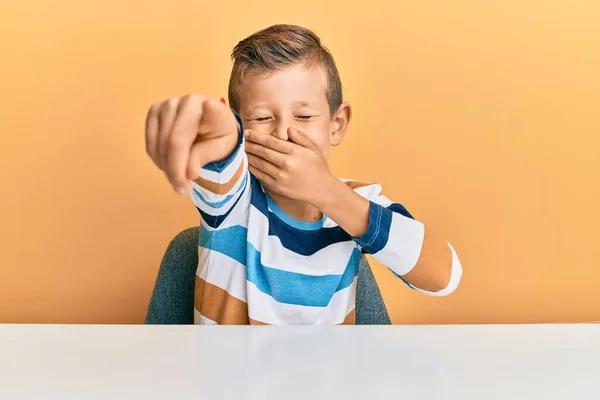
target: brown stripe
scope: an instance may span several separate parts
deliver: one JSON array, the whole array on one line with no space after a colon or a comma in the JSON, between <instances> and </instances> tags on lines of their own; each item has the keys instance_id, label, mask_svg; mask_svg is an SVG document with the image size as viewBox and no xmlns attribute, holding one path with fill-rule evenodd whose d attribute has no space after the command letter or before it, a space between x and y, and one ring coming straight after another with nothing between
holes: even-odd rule
<instances>
[{"instance_id":1,"label":"brown stripe","mask_svg":"<svg viewBox=\"0 0 600 400\"><path fill-rule=\"evenodd\" d=\"M433 292L446 288L450 280L452 265L452 255L451 250L446 241L430 232L426 228L420 255L414 268L402 277L416 287L425 290Z\"/></svg>"},{"instance_id":2,"label":"brown stripe","mask_svg":"<svg viewBox=\"0 0 600 400\"><path fill-rule=\"evenodd\" d=\"M195 293L194 306L203 316L223 325L248 325L249 323L247 304L241 300L234 297L225 290L207 282L203 279L196 275L195 284Z\"/></svg>"},{"instance_id":3,"label":"brown stripe","mask_svg":"<svg viewBox=\"0 0 600 400\"><path fill-rule=\"evenodd\" d=\"M356 323L356 310L354 309L347 315L341 325L355 325Z\"/></svg>"},{"instance_id":4,"label":"brown stripe","mask_svg":"<svg viewBox=\"0 0 600 400\"><path fill-rule=\"evenodd\" d=\"M346 185L350 187L350 188L354 190L359 188L371 185L370 183L367 183L355 181L345 181Z\"/></svg>"},{"instance_id":5,"label":"brown stripe","mask_svg":"<svg viewBox=\"0 0 600 400\"><path fill-rule=\"evenodd\" d=\"M229 181L224 183L219 183L207 180L201 177L194 180L194 182L203 188L211 192L216 194L221 195L228 193L234 186L239 180L244 172L244 161L242 160L237 170Z\"/></svg>"}]
</instances>

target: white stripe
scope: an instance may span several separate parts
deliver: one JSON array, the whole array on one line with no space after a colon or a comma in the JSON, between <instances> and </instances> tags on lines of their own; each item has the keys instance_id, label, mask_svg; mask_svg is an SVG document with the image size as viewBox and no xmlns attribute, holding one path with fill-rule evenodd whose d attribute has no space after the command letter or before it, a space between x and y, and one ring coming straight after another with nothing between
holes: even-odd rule
<instances>
[{"instance_id":1,"label":"white stripe","mask_svg":"<svg viewBox=\"0 0 600 400\"><path fill-rule=\"evenodd\" d=\"M387 243L382 250L372 255L375 259L389 268L397 274L401 276L411 271L419 259L423 243L425 229L424 225L420 222L404 216L398 213L393 213L391 225Z\"/></svg>"},{"instance_id":2,"label":"white stripe","mask_svg":"<svg viewBox=\"0 0 600 400\"><path fill-rule=\"evenodd\" d=\"M357 193L363 197L372 200L376 198L382 191L382 186L379 184L373 183L375 184L371 184L352 189ZM353 181L351 179L341 178L340 180L343 182Z\"/></svg>"},{"instance_id":3,"label":"white stripe","mask_svg":"<svg viewBox=\"0 0 600 400\"><path fill-rule=\"evenodd\" d=\"M351 286L351 298L346 300L346 305L347 307L345 311L345 315L341 318L337 319L334 323L335 324L342 324L350 312L352 312L356 307L356 292L358 276L353 282Z\"/></svg>"},{"instance_id":4,"label":"white stripe","mask_svg":"<svg viewBox=\"0 0 600 400\"><path fill-rule=\"evenodd\" d=\"M251 196L251 185L248 185L242 193L238 203L231 211L229 215L225 219L216 229L209 226L200 218L202 223L203 227L210 231L221 230L233 226L239 225L244 227L248 227L248 209L250 204Z\"/></svg>"},{"instance_id":5,"label":"white stripe","mask_svg":"<svg viewBox=\"0 0 600 400\"><path fill-rule=\"evenodd\" d=\"M261 261L263 265L276 268L285 271L315 276L334 275L343 274L357 245L354 241L350 240L333 244L326 247L309 256L302 255L289 250L283 247L280 240L277 236L269 236L264 238L263 247L261 250ZM253 232L249 231L249 240L254 246L253 239L254 237Z\"/></svg>"},{"instance_id":6,"label":"white stripe","mask_svg":"<svg viewBox=\"0 0 600 400\"><path fill-rule=\"evenodd\" d=\"M355 278L352 285L334 294L330 302L327 307L315 307L287 304L278 302L271 296L262 292L251 282L247 282L247 291L249 303L249 318L274 325L332 325L342 323L349 311L353 309L355 304L356 286L357 278Z\"/></svg>"},{"instance_id":7,"label":"white stripe","mask_svg":"<svg viewBox=\"0 0 600 400\"><path fill-rule=\"evenodd\" d=\"M390 205L394 203L388 198L385 196L381 195L372 200L373 202L382 206L386 208L390 206Z\"/></svg>"},{"instance_id":8,"label":"white stripe","mask_svg":"<svg viewBox=\"0 0 600 400\"><path fill-rule=\"evenodd\" d=\"M248 242L261 253L261 263L266 266L290 272L319 276L333 274L340 274L344 272L353 250L357 246L355 242L351 240L330 245L309 256L305 256L284 248L279 237L272 235L268 235L268 218L252 205L250 210L249 225L253 228L248 230Z\"/></svg>"},{"instance_id":9,"label":"white stripe","mask_svg":"<svg viewBox=\"0 0 600 400\"><path fill-rule=\"evenodd\" d=\"M328 217L327 216L325 220L323 223L323 228L333 228L338 226L338 224L334 221Z\"/></svg>"},{"instance_id":10,"label":"white stripe","mask_svg":"<svg viewBox=\"0 0 600 400\"><path fill-rule=\"evenodd\" d=\"M248 226L252 226L252 229L248 231L248 239L250 239L251 234L253 239L251 242L256 249L261 249L263 246L263 241L268 235L269 228L268 219L254 204L250 204L248 214Z\"/></svg>"},{"instance_id":11,"label":"white stripe","mask_svg":"<svg viewBox=\"0 0 600 400\"><path fill-rule=\"evenodd\" d=\"M246 293L246 267L235 260L221 253L204 248L199 251L199 261L197 275L209 283L227 291L232 296L245 302L247 298Z\"/></svg>"},{"instance_id":12,"label":"white stripe","mask_svg":"<svg viewBox=\"0 0 600 400\"><path fill-rule=\"evenodd\" d=\"M374 185L370 185L361 187L354 189L355 192L367 199L372 200L376 198L381 192L383 187L379 184L372 184Z\"/></svg>"},{"instance_id":13,"label":"white stripe","mask_svg":"<svg viewBox=\"0 0 600 400\"><path fill-rule=\"evenodd\" d=\"M194 308L194 324L199 325L219 325L214 321L202 315L199 311Z\"/></svg>"},{"instance_id":14,"label":"white stripe","mask_svg":"<svg viewBox=\"0 0 600 400\"><path fill-rule=\"evenodd\" d=\"M242 176L239 181L234 185L233 189L226 194L218 196L192 182L193 185L208 201L213 202L222 201L228 196L235 193L235 195L221 207L217 208L212 207L203 202L193 190L190 194L190 197L194 205L207 214L215 216L225 214L233 205L240 196L246 191L250 189L249 176L246 182L246 186L241 193L237 193L244 181ZM245 171L248 175L249 172Z\"/></svg>"},{"instance_id":15,"label":"white stripe","mask_svg":"<svg viewBox=\"0 0 600 400\"><path fill-rule=\"evenodd\" d=\"M233 205L239 196L240 196L244 193L239 193L235 196L234 196L228 201L219 208L215 208L208 205L201 200L199 198L193 190L190 196L194 205L201 210L206 213L212 216L216 216L225 214ZM202 193L203 197L206 191L204 190L200 193ZM223 196L222 201L225 196Z\"/></svg>"},{"instance_id":16,"label":"white stripe","mask_svg":"<svg viewBox=\"0 0 600 400\"><path fill-rule=\"evenodd\" d=\"M208 190L204 188L192 180L191 183L192 187L202 194L205 199L210 202L219 202L225 199L225 198L233 193L236 193L238 189L242 183L244 179L244 174L250 174L249 173L246 165L245 165L244 173L242 173L240 177L234 185L231 190L226 193L222 194L218 194ZM195 193L193 192L190 194L192 195ZM246 161L243 162L246 164Z\"/></svg>"},{"instance_id":17,"label":"white stripe","mask_svg":"<svg viewBox=\"0 0 600 400\"><path fill-rule=\"evenodd\" d=\"M228 182L233 176L238 169L241 163L246 157L244 149L244 143L242 143L239 151L235 158L223 171L219 172L206 169L202 168L200 172L200 177L204 179L208 180L212 182L221 183Z\"/></svg>"},{"instance_id":18,"label":"white stripe","mask_svg":"<svg viewBox=\"0 0 600 400\"><path fill-rule=\"evenodd\" d=\"M451 293L455 290L459 283L462 277L462 267L457 255L454 249L450 243L448 243L452 253L452 266L450 279L447 287L439 291L434 292L428 291L414 287L417 291L428 295L438 297L445 296Z\"/></svg>"}]
</instances>

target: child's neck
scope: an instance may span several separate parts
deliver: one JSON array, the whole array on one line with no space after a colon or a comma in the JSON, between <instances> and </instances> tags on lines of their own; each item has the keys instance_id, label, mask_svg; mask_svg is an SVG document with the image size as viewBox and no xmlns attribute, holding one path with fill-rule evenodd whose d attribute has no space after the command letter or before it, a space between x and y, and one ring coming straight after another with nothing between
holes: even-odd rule
<instances>
[{"instance_id":1,"label":"child's neck","mask_svg":"<svg viewBox=\"0 0 600 400\"><path fill-rule=\"evenodd\" d=\"M272 199L287 215L296 220L306 222L314 222L320 220L324 215L315 207L305 202L298 200L285 197L275 193L266 188L265 191Z\"/></svg>"}]
</instances>

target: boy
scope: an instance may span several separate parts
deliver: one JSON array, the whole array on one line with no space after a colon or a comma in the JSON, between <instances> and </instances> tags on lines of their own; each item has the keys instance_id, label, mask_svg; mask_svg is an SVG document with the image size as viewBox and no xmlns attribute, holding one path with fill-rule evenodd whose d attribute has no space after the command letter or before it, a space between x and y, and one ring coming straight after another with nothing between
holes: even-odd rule
<instances>
[{"instance_id":1,"label":"boy","mask_svg":"<svg viewBox=\"0 0 600 400\"><path fill-rule=\"evenodd\" d=\"M225 103L199 95L172 98L151 107L146 122L146 145L149 156L164 173L176 192L190 195L201 216L199 256L195 293L195 324L354 324L356 280L360 253L371 254L415 290L435 296L447 295L455 289L462 275L462 268L453 248L412 218L406 209L381 195L381 186L337 179L330 173L327 162L331 147L341 143L351 118L351 106L343 101L340 79L333 58L314 33L299 26L276 25L249 36L235 47L232 56L234 62L229 84L229 108Z\"/></svg>"}]
</instances>

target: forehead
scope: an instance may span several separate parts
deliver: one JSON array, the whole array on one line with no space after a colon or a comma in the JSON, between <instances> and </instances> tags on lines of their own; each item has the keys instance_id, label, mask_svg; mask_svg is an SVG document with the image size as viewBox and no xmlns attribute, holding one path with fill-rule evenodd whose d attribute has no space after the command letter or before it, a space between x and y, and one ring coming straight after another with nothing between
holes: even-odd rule
<instances>
[{"instance_id":1,"label":"forehead","mask_svg":"<svg viewBox=\"0 0 600 400\"><path fill-rule=\"evenodd\" d=\"M326 78L321 68L309 67L302 65L294 65L281 70L264 73L250 73L245 76L240 89L240 105L243 107L248 107L258 103L264 103L268 104L276 102L280 104L285 104L303 102L315 106L324 106L328 107L326 94L327 84Z\"/></svg>"}]
</instances>

